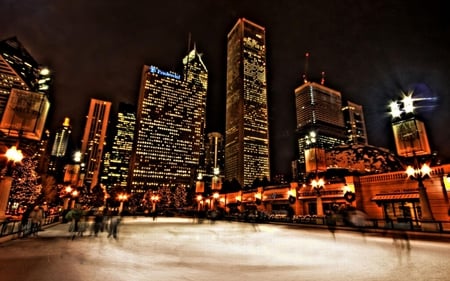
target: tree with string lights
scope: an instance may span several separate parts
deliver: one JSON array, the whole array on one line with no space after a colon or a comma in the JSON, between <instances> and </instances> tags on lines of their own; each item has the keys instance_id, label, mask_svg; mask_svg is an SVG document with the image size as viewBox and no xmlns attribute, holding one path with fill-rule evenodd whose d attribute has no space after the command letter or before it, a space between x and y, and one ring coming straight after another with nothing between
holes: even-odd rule
<instances>
[{"instance_id":1,"label":"tree with string lights","mask_svg":"<svg viewBox=\"0 0 450 281\"><path fill-rule=\"evenodd\" d=\"M42 186L39 182L39 177L36 171L37 163L30 158L24 158L20 165L15 165L13 172L13 179L11 187L10 197L9 199L13 206L28 205L35 205L41 203L40 201L43 199L41 195Z\"/></svg>"}]
</instances>

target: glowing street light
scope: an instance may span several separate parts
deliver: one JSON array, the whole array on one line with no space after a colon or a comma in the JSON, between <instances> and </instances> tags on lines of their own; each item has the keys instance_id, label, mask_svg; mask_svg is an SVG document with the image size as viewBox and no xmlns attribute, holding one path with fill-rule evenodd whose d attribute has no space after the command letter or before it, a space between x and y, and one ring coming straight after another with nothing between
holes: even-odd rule
<instances>
[{"instance_id":1,"label":"glowing street light","mask_svg":"<svg viewBox=\"0 0 450 281\"><path fill-rule=\"evenodd\" d=\"M325 187L325 181L321 178L317 178L317 176L315 180L314 178L311 182L311 185L315 191L316 193L316 200L317 212L317 216L323 216L323 207L321 195L322 195L321 192Z\"/></svg>"},{"instance_id":2,"label":"glowing street light","mask_svg":"<svg viewBox=\"0 0 450 281\"><path fill-rule=\"evenodd\" d=\"M203 199L203 195L202 197L199 193L199 195L197 195L197 199L196 197L198 205L197 206L197 210L200 211L201 207L201 203Z\"/></svg>"},{"instance_id":3,"label":"glowing street light","mask_svg":"<svg viewBox=\"0 0 450 281\"><path fill-rule=\"evenodd\" d=\"M7 208L10 191L13 178L12 177L12 173L14 164L22 161L23 157L21 150L17 150L17 146L13 146L9 149L8 149L4 156L6 157L7 161L5 166L2 170L2 176L0 184L0 221L4 220L6 216L6 208Z\"/></svg>"},{"instance_id":4,"label":"glowing street light","mask_svg":"<svg viewBox=\"0 0 450 281\"><path fill-rule=\"evenodd\" d=\"M128 200L128 195L125 193L120 193L117 195L117 199L120 203L120 204L118 211L119 216L122 212L123 210L124 201Z\"/></svg>"},{"instance_id":5,"label":"glowing street light","mask_svg":"<svg viewBox=\"0 0 450 281\"><path fill-rule=\"evenodd\" d=\"M151 195L152 207L152 213L155 213L156 211L156 204L159 200L160 199L158 194L153 194Z\"/></svg>"},{"instance_id":6,"label":"glowing street light","mask_svg":"<svg viewBox=\"0 0 450 281\"><path fill-rule=\"evenodd\" d=\"M432 170L427 164L423 164L420 168L418 167L415 168L411 166L407 166L406 172L408 176L411 180L416 180L418 183L419 198L421 207L422 215L422 221L430 221L434 220L429 202L427 192L423 182L423 180L429 176Z\"/></svg>"}]
</instances>

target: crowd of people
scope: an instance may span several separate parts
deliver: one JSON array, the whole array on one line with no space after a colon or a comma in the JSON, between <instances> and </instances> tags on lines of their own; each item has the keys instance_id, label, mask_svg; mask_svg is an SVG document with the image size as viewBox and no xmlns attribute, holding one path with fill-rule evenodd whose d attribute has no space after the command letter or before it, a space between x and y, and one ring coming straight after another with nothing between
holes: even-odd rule
<instances>
[{"instance_id":1,"label":"crowd of people","mask_svg":"<svg viewBox=\"0 0 450 281\"><path fill-rule=\"evenodd\" d=\"M121 218L117 211L109 211L106 209L92 209L84 208L78 205L76 207L70 210L65 214L64 218L69 224L69 231L71 234L72 241L76 237L83 237L85 232L89 232L88 236L93 236L97 237L101 232L106 232L108 233L107 237L117 239L118 229L120 222Z\"/></svg>"},{"instance_id":2,"label":"crowd of people","mask_svg":"<svg viewBox=\"0 0 450 281\"><path fill-rule=\"evenodd\" d=\"M44 208L37 205L33 207L26 207L23 212L21 217L20 230L19 232L22 237L33 236L37 236L39 231L42 231L42 227L44 226L44 221L46 216Z\"/></svg>"}]
</instances>

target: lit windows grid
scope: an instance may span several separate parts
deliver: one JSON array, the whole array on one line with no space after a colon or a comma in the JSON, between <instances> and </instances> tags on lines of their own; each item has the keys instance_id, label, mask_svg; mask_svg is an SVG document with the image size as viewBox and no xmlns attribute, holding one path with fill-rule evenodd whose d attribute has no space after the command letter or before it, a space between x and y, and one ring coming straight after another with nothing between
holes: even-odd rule
<instances>
[{"instance_id":1,"label":"lit windows grid","mask_svg":"<svg viewBox=\"0 0 450 281\"><path fill-rule=\"evenodd\" d=\"M131 155L130 154L133 148L134 132L135 131L136 115L134 106L128 104L120 103L117 118L117 130L113 141L109 163L108 172L108 183L112 186L117 185L117 184L123 187L127 187L127 182Z\"/></svg>"},{"instance_id":2,"label":"lit windows grid","mask_svg":"<svg viewBox=\"0 0 450 281\"><path fill-rule=\"evenodd\" d=\"M198 166L200 149L203 137L203 133L206 98L206 89L194 90L191 83L146 72L145 90L142 94L141 115L138 127L137 142L132 185L137 190L155 189L161 184L166 184L170 182L177 182L190 183L193 168ZM201 79L205 79L204 74Z\"/></svg>"},{"instance_id":3,"label":"lit windows grid","mask_svg":"<svg viewBox=\"0 0 450 281\"><path fill-rule=\"evenodd\" d=\"M268 133L268 120L265 51L265 29L244 19L240 19L228 36L227 79L227 108L226 123L225 166L227 179L236 178L241 184L250 185L256 177L266 176L270 177Z\"/></svg>"}]
</instances>

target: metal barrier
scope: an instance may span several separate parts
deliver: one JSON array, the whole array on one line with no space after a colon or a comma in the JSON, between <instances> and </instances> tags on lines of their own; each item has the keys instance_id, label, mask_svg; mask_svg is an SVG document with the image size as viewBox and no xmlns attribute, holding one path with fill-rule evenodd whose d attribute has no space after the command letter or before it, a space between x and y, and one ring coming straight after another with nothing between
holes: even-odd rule
<instances>
[{"instance_id":1,"label":"metal barrier","mask_svg":"<svg viewBox=\"0 0 450 281\"><path fill-rule=\"evenodd\" d=\"M347 223L345 223L342 219L338 219L336 225L338 226L362 228L371 229L400 230L417 231L426 232L449 233L450 231L450 221L424 221L402 220L369 219L362 225L354 225ZM312 225L326 225L327 222L326 217L306 216L300 216L298 217L294 217L291 223L295 224Z\"/></svg>"},{"instance_id":2,"label":"metal barrier","mask_svg":"<svg viewBox=\"0 0 450 281\"><path fill-rule=\"evenodd\" d=\"M10 221L6 220L0 223L1 227L0 228L0 237L11 235L25 236L31 234L32 229L32 225L31 220L30 218L25 225L22 224L21 220L14 220ZM41 227L55 223L59 222L60 216L58 215L50 215L52 216L48 216L43 219L43 223L38 227Z\"/></svg>"}]
</instances>

